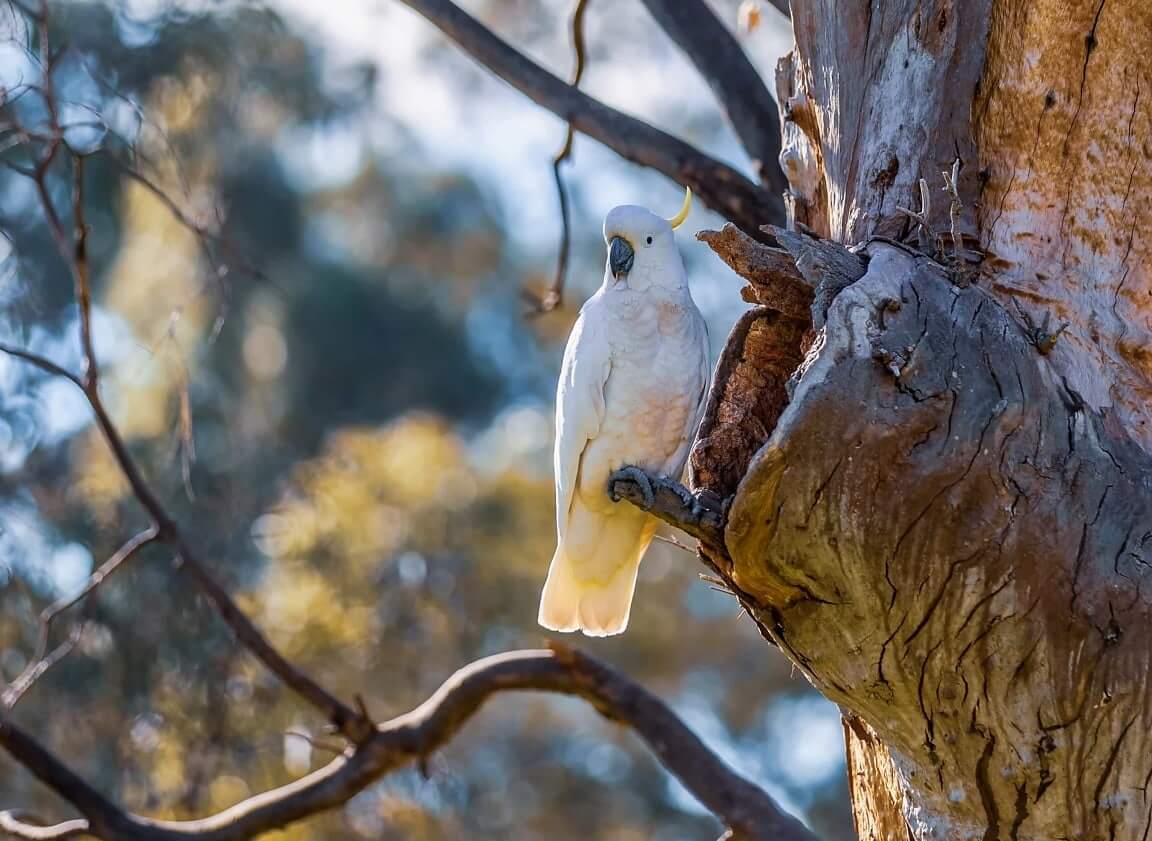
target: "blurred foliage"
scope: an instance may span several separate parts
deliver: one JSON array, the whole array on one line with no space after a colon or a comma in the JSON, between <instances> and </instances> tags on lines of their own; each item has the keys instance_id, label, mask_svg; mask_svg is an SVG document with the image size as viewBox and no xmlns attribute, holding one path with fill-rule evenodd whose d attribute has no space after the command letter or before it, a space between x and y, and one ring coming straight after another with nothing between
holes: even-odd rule
<instances>
[{"instance_id":1,"label":"blurred foliage","mask_svg":"<svg viewBox=\"0 0 1152 841\"><path fill-rule=\"evenodd\" d=\"M247 610L290 657L346 699L361 692L381 719L419 704L454 669L483 654L543 642L533 618L552 543L550 382L575 303L539 322L520 319L519 288L544 282L551 269L511 245L483 184L424 155L411 131L371 106L380 68L343 63L270 11L243 3L161 4L152 16L100 2L59 2L52 5L53 40L68 47L53 76L70 120L103 119L109 131L78 132L74 144L91 152L87 184L100 351L109 403L148 474ZM196 817L320 766L328 756L289 730L320 736L321 723L238 647L162 551L149 549L60 625L85 621L83 641L17 708L14 716L83 774L132 809L164 817ZM572 700L534 695L494 701L422 775L412 769L387 778L340 810L285 830L290 838L683 840L714 837L718 829L631 737ZM739 616L734 600L696 580L697 561L682 549L657 543L646 560L628 634L587 646L670 700L710 742L835 839L848 834L835 716ZM75 394L28 367L0 357L0 679L11 680L34 648L38 610L79 582L144 520ZM0 330L5 338L78 366L72 289L26 179L0 169ZM0 758L0 808L19 806L55 819L70 813L25 772ZM0 84L37 72L19 14L1 13ZM144 175L208 235L196 236L149 185L127 175L126 166ZM492 3L493 17L522 23L531 3ZM54 199L65 208L70 174L64 160L53 166ZM7 110L29 125L44 116L31 94ZM803 722L812 726L806 754L790 735ZM395 138L386 153L368 141L369 131Z\"/></svg>"}]
</instances>

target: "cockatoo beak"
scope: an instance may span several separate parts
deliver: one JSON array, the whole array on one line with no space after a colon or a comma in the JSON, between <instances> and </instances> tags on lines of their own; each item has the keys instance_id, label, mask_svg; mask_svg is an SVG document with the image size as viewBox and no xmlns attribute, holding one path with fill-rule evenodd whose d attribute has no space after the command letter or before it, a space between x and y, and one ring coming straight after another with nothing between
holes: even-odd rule
<instances>
[{"instance_id":1,"label":"cockatoo beak","mask_svg":"<svg viewBox=\"0 0 1152 841\"><path fill-rule=\"evenodd\" d=\"M634 260L634 251L631 245L621 237L617 236L611 238L609 245L609 261L610 269L614 278L618 279L625 275L631 270Z\"/></svg>"}]
</instances>

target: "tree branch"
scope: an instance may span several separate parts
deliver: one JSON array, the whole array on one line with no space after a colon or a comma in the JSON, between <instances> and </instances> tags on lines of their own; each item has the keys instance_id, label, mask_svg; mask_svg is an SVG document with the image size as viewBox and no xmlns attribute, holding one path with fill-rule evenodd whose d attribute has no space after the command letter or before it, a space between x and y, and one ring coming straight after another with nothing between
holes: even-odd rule
<instances>
[{"instance_id":1,"label":"tree branch","mask_svg":"<svg viewBox=\"0 0 1152 841\"><path fill-rule=\"evenodd\" d=\"M552 283L543 296L527 295L529 302L533 307L529 315L540 315L553 311L562 303L564 286L570 254L571 234L569 201L562 173L562 164L571 159L574 142L574 128L570 122L566 127L564 143L551 162L561 218L561 237L556 269ZM570 23L571 36L574 55L574 67L570 83L574 88L579 86L586 64L586 45L583 23L587 8L588 0L576 0Z\"/></svg>"},{"instance_id":2,"label":"tree branch","mask_svg":"<svg viewBox=\"0 0 1152 841\"><path fill-rule=\"evenodd\" d=\"M241 841L342 804L387 773L429 755L447 743L492 695L502 692L536 690L570 695L586 699L604 716L634 729L668 770L726 825L752 841L818 841L800 822L783 812L766 793L728 767L659 699L613 669L579 652L560 647L554 650L515 651L480 660L456 672L420 707L375 728L369 737L323 767L294 782L250 798L209 818L189 821L157 821L127 813L95 792L58 760L15 726L0 723L0 744L41 780L75 806L87 819L48 827L31 826L6 813L1 828L22 839L61 838L83 826L88 832L108 841L170 841L193 838L203 841Z\"/></svg>"},{"instance_id":3,"label":"tree branch","mask_svg":"<svg viewBox=\"0 0 1152 841\"><path fill-rule=\"evenodd\" d=\"M0 712L11 709L41 675L66 653L71 646L60 646L50 654L48 650L52 625L57 617L77 604L98 588L138 551L157 539L158 533L154 526L150 526L130 539L97 569L93 571L80 591L74 595L60 599L43 610L39 618L40 629L35 653L26 667L0 696Z\"/></svg>"},{"instance_id":4,"label":"tree branch","mask_svg":"<svg viewBox=\"0 0 1152 841\"><path fill-rule=\"evenodd\" d=\"M706 243L732 270L750 285L740 291L745 301L763 306L797 319L810 320L813 297L813 288L796 267L795 259L784 249L771 247L752 240L732 225L725 225L721 231L704 230L697 232L696 239Z\"/></svg>"},{"instance_id":5,"label":"tree branch","mask_svg":"<svg viewBox=\"0 0 1152 841\"><path fill-rule=\"evenodd\" d=\"M752 158L760 179L774 195L782 195L789 186L778 159L781 149L781 128L776 101L735 37L703 0L643 0L644 4L657 22L688 57L709 85L741 143Z\"/></svg>"},{"instance_id":6,"label":"tree branch","mask_svg":"<svg viewBox=\"0 0 1152 841\"><path fill-rule=\"evenodd\" d=\"M28 363L47 374L65 379L82 389L84 384L76 375L43 356L30 351L13 346L0 341L0 352L4 353Z\"/></svg>"},{"instance_id":7,"label":"tree branch","mask_svg":"<svg viewBox=\"0 0 1152 841\"><path fill-rule=\"evenodd\" d=\"M760 241L768 240L760 226L767 220L785 219L783 197L759 186L733 168L710 157L677 138L642 121L611 108L556 77L523 55L449 0L401 0L432 23L480 63L542 107L565 119L578 131L606 145L626 159L658 171L693 190L702 202Z\"/></svg>"},{"instance_id":8,"label":"tree branch","mask_svg":"<svg viewBox=\"0 0 1152 841\"><path fill-rule=\"evenodd\" d=\"M87 821L81 819L69 821L50 826L42 826L32 822L21 812L14 810L0 811L0 833L28 841L57 841L90 835Z\"/></svg>"},{"instance_id":9,"label":"tree branch","mask_svg":"<svg viewBox=\"0 0 1152 841\"><path fill-rule=\"evenodd\" d=\"M354 742L365 737L371 724L281 655L247 617L215 579L144 476L106 408L99 387L99 366L93 342L91 323L91 290L83 203L84 173L82 157L75 155L73 194L73 230L72 244L52 201L47 182L48 169L63 143L58 139L51 143L32 174L52 236L73 277L79 309L83 376L78 376L34 353L0 344L0 350L30 363L48 373L62 377L80 388L93 412L96 424L137 500L152 519L155 540L174 547L180 567L188 572L241 643L288 687L325 714L341 733ZM55 101L46 94L50 106Z\"/></svg>"}]
</instances>

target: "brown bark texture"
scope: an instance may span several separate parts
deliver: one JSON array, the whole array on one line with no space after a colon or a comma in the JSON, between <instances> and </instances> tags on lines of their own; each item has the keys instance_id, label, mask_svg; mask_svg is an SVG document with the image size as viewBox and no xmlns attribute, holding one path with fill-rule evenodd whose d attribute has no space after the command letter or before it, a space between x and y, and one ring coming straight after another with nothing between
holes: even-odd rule
<instances>
[{"instance_id":1,"label":"brown bark texture","mask_svg":"<svg viewBox=\"0 0 1152 841\"><path fill-rule=\"evenodd\" d=\"M778 70L791 226L773 249L732 228L700 235L748 284L743 297L757 305L729 339L692 465L693 490L728 500L724 546L708 556L766 633L843 711L854 808L860 839L1138 839L1152 836L1152 698L1149 693L1152 538L1152 362L1148 224L1152 219L1152 5L1145 0L793 0L796 47Z\"/></svg>"}]
</instances>

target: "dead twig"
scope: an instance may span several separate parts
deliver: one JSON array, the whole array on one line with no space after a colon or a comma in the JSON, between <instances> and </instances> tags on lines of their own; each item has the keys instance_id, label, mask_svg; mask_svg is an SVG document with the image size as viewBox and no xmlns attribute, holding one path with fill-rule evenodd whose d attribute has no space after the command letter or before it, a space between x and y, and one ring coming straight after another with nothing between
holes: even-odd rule
<instances>
[{"instance_id":1,"label":"dead twig","mask_svg":"<svg viewBox=\"0 0 1152 841\"><path fill-rule=\"evenodd\" d=\"M66 656L81 639L84 630L82 625L73 629L69 636L53 650L42 655L28 665L21 673L0 695L0 717L7 714L27 692L37 680Z\"/></svg>"},{"instance_id":2,"label":"dead twig","mask_svg":"<svg viewBox=\"0 0 1152 841\"><path fill-rule=\"evenodd\" d=\"M552 171L557 193L561 219L561 238L558 252L556 269L552 283L542 297L528 292L525 296L531 307L527 315L534 317L553 311L561 305L569 260L571 243L570 203L562 173L562 165L572 157L575 131L570 120L567 125L565 139L561 148L552 160ZM577 0L571 19L570 29L575 61L570 83L575 89L579 86L586 64L586 48L583 23L588 0Z\"/></svg>"}]
</instances>

